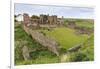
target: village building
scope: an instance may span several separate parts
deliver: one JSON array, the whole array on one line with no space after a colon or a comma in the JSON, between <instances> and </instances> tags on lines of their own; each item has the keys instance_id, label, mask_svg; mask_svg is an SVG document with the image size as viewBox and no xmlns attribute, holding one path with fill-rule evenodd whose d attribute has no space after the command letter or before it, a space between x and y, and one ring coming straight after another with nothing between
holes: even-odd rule
<instances>
[{"instance_id":1,"label":"village building","mask_svg":"<svg viewBox=\"0 0 100 69\"><path fill-rule=\"evenodd\" d=\"M23 21L23 15L21 14L18 14L18 16L17 14L15 18L18 22Z\"/></svg>"}]
</instances>

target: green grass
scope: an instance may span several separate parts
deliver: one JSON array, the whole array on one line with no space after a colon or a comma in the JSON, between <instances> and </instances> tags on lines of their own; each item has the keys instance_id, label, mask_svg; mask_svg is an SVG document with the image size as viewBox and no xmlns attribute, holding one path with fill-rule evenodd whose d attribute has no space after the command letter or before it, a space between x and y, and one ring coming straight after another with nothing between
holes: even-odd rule
<instances>
[{"instance_id":1,"label":"green grass","mask_svg":"<svg viewBox=\"0 0 100 69\"><path fill-rule=\"evenodd\" d=\"M47 36L48 36L54 39L60 44L61 48L68 49L78 44L82 43L86 40L88 36L86 35L77 35L75 34L75 30L74 30L67 28L56 28L51 31L46 30L42 30L42 33L43 31L46 35Z\"/></svg>"},{"instance_id":2,"label":"green grass","mask_svg":"<svg viewBox=\"0 0 100 69\"><path fill-rule=\"evenodd\" d=\"M60 58L58 57L54 54L46 49L41 45L30 37L30 36L26 34L24 30L22 28L20 24L19 26L15 27L15 57L14 55L15 59L15 65L25 65L29 64L27 65L32 64L43 64L54 63L58 63L60 62ZM92 36L87 42L88 36L86 35L79 35L75 34L75 30L68 28L62 27L64 28L57 28L50 30L52 31L44 30L38 30L41 31L44 33L45 33L45 35L57 41L60 45L63 51L64 49L65 51L70 48L77 45L78 44L85 42L84 45L85 47L81 49L83 54L84 52L85 54L90 56L89 57L92 61L93 59L93 54L94 54L93 52L94 48ZM31 52L30 55L31 55L31 59L27 61L24 61L22 54L21 49L24 45L31 49L33 48L34 49L43 49L43 50ZM91 46L92 47L87 47L87 46Z\"/></svg>"},{"instance_id":3,"label":"green grass","mask_svg":"<svg viewBox=\"0 0 100 69\"><path fill-rule=\"evenodd\" d=\"M94 24L93 23L85 22L76 22L76 24L78 27L82 27L92 29L94 28Z\"/></svg>"},{"instance_id":4,"label":"green grass","mask_svg":"<svg viewBox=\"0 0 100 69\"><path fill-rule=\"evenodd\" d=\"M20 65L35 64L39 64L54 63L58 63L59 62L59 58L57 56L46 49L44 47L34 40L28 35L27 36L27 32L26 34L25 32L22 28L20 24L19 26L15 27L16 31L15 29L15 57L14 55L15 59L15 65ZM31 59L27 61L24 61L21 50L24 45L27 46L29 47L27 48L33 49L31 48L36 49L43 49L39 51L35 51L30 53L31 57Z\"/></svg>"},{"instance_id":5,"label":"green grass","mask_svg":"<svg viewBox=\"0 0 100 69\"><path fill-rule=\"evenodd\" d=\"M93 29L94 27L94 20L92 19L74 19L77 26L79 27L83 27L89 29ZM70 19L65 19L64 22L66 24L68 24L68 21L70 21Z\"/></svg>"},{"instance_id":6,"label":"green grass","mask_svg":"<svg viewBox=\"0 0 100 69\"><path fill-rule=\"evenodd\" d=\"M46 50L45 51L41 50L41 51L31 53L31 57L32 57L30 60L26 61L23 60L19 61L16 62L16 65L26 65L29 64L27 65L32 64L42 64L55 63L59 63L59 57L58 57L52 53Z\"/></svg>"},{"instance_id":7,"label":"green grass","mask_svg":"<svg viewBox=\"0 0 100 69\"><path fill-rule=\"evenodd\" d=\"M88 40L84 42L83 47L77 52L73 52L75 53L70 54L70 61L76 62L79 61L93 61L94 59L94 35L91 35L89 39Z\"/></svg>"}]
</instances>

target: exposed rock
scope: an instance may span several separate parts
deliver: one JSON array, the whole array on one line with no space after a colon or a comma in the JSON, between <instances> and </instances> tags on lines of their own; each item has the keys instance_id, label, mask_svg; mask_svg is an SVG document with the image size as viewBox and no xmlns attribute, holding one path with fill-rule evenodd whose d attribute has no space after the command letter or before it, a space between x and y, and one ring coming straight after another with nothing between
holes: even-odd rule
<instances>
[{"instance_id":1,"label":"exposed rock","mask_svg":"<svg viewBox=\"0 0 100 69\"><path fill-rule=\"evenodd\" d=\"M29 50L27 46L23 46L22 50L22 54L25 61L29 60L30 59Z\"/></svg>"},{"instance_id":2,"label":"exposed rock","mask_svg":"<svg viewBox=\"0 0 100 69\"><path fill-rule=\"evenodd\" d=\"M64 53L66 54L62 54L60 60L60 62L69 62L70 60L70 54L68 53Z\"/></svg>"},{"instance_id":3,"label":"exposed rock","mask_svg":"<svg viewBox=\"0 0 100 69\"><path fill-rule=\"evenodd\" d=\"M78 44L80 45L77 45L73 47L68 49L68 52L73 52L77 51L81 48L82 44Z\"/></svg>"},{"instance_id":4,"label":"exposed rock","mask_svg":"<svg viewBox=\"0 0 100 69\"><path fill-rule=\"evenodd\" d=\"M74 20L70 20L69 22L68 20L68 25L66 25L70 28L74 28L72 29L76 28L76 24Z\"/></svg>"},{"instance_id":5,"label":"exposed rock","mask_svg":"<svg viewBox=\"0 0 100 69\"><path fill-rule=\"evenodd\" d=\"M43 46L48 48L48 50L54 53L58 56L59 56L58 47L58 43L54 40L50 38L45 36L41 33L36 31L32 31L30 32L31 34L33 39L34 39L38 42Z\"/></svg>"}]
</instances>

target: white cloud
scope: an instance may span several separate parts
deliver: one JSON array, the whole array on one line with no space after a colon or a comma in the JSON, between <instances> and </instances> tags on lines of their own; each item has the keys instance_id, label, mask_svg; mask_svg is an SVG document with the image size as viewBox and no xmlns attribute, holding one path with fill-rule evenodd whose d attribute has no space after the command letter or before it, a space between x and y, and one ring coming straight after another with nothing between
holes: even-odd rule
<instances>
[{"instance_id":1,"label":"white cloud","mask_svg":"<svg viewBox=\"0 0 100 69\"><path fill-rule=\"evenodd\" d=\"M15 14L18 13L16 14L21 13L27 13L31 15L38 15L43 14L56 15L60 17L62 16L67 17L72 17L75 18L73 17L82 18L93 18L94 16L94 9L92 8L82 8L72 7L58 6L50 6L36 5L22 4L15 4Z\"/></svg>"}]
</instances>

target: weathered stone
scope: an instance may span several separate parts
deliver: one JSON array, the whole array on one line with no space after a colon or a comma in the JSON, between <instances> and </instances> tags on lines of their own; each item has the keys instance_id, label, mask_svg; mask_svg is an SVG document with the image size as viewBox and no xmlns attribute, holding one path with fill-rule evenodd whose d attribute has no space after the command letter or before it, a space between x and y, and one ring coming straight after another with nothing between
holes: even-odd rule
<instances>
[{"instance_id":1,"label":"weathered stone","mask_svg":"<svg viewBox=\"0 0 100 69\"><path fill-rule=\"evenodd\" d=\"M54 53L58 56L59 56L58 47L58 45L56 41L52 40L52 39L45 36L41 33L35 31L31 31L32 38L36 40L38 42L45 47L47 47L49 51L50 51Z\"/></svg>"},{"instance_id":2,"label":"weathered stone","mask_svg":"<svg viewBox=\"0 0 100 69\"><path fill-rule=\"evenodd\" d=\"M73 47L68 49L68 52L74 52L79 50L82 46L82 44L78 44L80 45L77 45Z\"/></svg>"},{"instance_id":3,"label":"weathered stone","mask_svg":"<svg viewBox=\"0 0 100 69\"><path fill-rule=\"evenodd\" d=\"M23 16L23 18L24 22L23 22L25 26L29 26L27 25L30 24L30 18L28 14L24 13Z\"/></svg>"},{"instance_id":4,"label":"weathered stone","mask_svg":"<svg viewBox=\"0 0 100 69\"><path fill-rule=\"evenodd\" d=\"M76 24L74 20L69 20L68 23L67 27L68 26L70 28L76 29L74 28L76 28Z\"/></svg>"},{"instance_id":5,"label":"weathered stone","mask_svg":"<svg viewBox=\"0 0 100 69\"><path fill-rule=\"evenodd\" d=\"M48 19L48 16L46 15L42 15L41 13L40 18L40 23L42 24L46 24Z\"/></svg>"},{"instance_id":6,"label":"weathered stone","mask_svg":"<svg viewBox=\"0 0 100 69\"><path fill-rule=\"evenodd\" d=\"M33 39L34 39L38 42L43 46L47 48L48 48L48 50L54 53L58 56L59 56L58 47L58 43L54 40L48 37L47 37L41 33L37 31L34 31L30 29L25 26L24 25L24 29L27 33L31 35ZM27 32L27 31L28 31L29 32Z\"/></svg>"},{"instance_id":7,"label":"weathered stone","mask_svg":"<svg viewBox=\"0 0 100 69\"><path fill-rule=\"evenodd\" d=\"M58 18L57 22L58 20L57 25L61 25L59 26L64 25L64 19L62 15L62 18Z\"/></svg>"},{"instance_id":8,"label":"weathered stone","mask_svg":"<svg viewBox=\"0 0 100 69\"><path fill-rule=\"evenodd\" d=\"M25 61L29 60L30 59L29 50L27 46L23 46L22 50L22 54Z\"/></svg>"},{"instance_id":9,"label":"weathered stone","mask_svg":"<svg viewBox=\"0 0 100 69\"><path fill-rule=\"evenodd\" d=\"M66 53L66 54L61 55L60 62L65 62L68 61L66 62L70 61L69 58L70 58L69 54Z\"/></svg>"}]
</instances>

